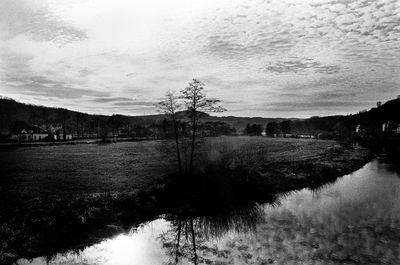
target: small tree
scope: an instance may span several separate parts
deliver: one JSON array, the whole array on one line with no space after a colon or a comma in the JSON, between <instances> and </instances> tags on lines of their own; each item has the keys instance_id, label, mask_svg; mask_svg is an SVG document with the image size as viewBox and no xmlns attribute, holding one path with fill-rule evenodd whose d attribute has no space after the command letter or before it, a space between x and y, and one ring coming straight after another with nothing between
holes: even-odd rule
<instances>
[{"instance_id":1,"label":"small tree","mask_svg":"<svg viewBox=\"0 0 400 265\"><path fill-rule=\"evenodd\" d=\"M79 128L81 127L79 126L82 126L83 115L84 117L83 113L81 113L79 112L75 114L76 131L77 136L78 138L80 134L82 138L83 136L82 134L83 130Z\"/></svg>"},{"instance_id":2,"label":"small tree","mask_svg":"<svg viewBox=\"0 0 400 265\"><path fill-rule=\"evenodd\" d=\"M178 160L179 173L182 174L182 165L180 152L179 141L179 136L177 122L176 116L176 112L181 108L181 104L179 104L178 100L179 99L175 96L173 91L168 91L170 92L167 92L164 100L159 102L158 105L159 111L167 115L171 118L173 125L176 148L177 161Z\"/></svg>"},{"instance_id":3,"label":"small tree","mask_svg":"<svg viewBox=\"0 0 400 265\"><path fill-rule=\"evenodd\" d=\"M254 135L258 136L262 134L262 126L259 124L253 124L251 125L248 123L245 128L244 131L245 134L248 135Z\"/></svg>"},{"instance_id":4,"label":"small tree","mask_svg":"<svg viewBox=\"0 0 400 265\"><path fill-rule=\"evenodd\" d=\"M251 130L250 123L247 123L247 124L244 130L244 134L248 135L249 133L250 135Z\"/></svg>"},{"instance_id":5,"label":"small tree","mask_svg":"<svg viewBox=\"0 0 400 265\"><path fill-rule=\"evenodd\" d=\"M207 98L204 89L204 83L194 78L185 89L181 90L181 97L184 101L190 116L192 130L191 149L190 156L189 169L189 173L192 173L193 167L193 161L195 149L197 124L198 120L198 116L199 112L222 112L226 110L220 106L216 106L221 100Z\"/></svg>"},{"instance_id":6,"label":"small tree","mask_svg":"<svg viewBox=\"0 0 400 265\"><path fill-rule=\"evenodd\" d=\"M64 141L66 138L66 125L67 121L69 118L69 111L66 109L59 109L57 113L57 118L61 123L62 127L63 139Z\"/></svg>"},{"instance_id":7,"label":"small tree","mask_svg":"<svg viewBox=\"0 0 400 265\"><path fill-rule=\"evenodd\" d=\"M279 133L279 126L277 122L271 122L267 124L265 131L266 131L266 135L271 136L269 137L274 137L275 134Z\"/></svg>"},{"instance_id":8,"label":"small tree","mask_svg":"<svg viewBox=\"0 0 400 265\"><path fill-rule=\"evenodd\" d=\"M93 125L96 131L96 135L98 139L100 136L100 125L101 121L99 117L98 116L94 116L93 121Z\"/></svg>"},{"instance_id":9,"label":"small tree","mask_svg":"<svg viewBox=\"0 0 400 265\"><path fill-rule=\"evenodd\" d=\"M289 120L285 120L287 121L282 121L280 124L280 128L283 134L289 134L291 131L291 121Z\"/></svg>"},{"instance_id":10,"label":"small tree","mask_svg":"<svg viewBox=\"0 0 400 265\"><path fill-rule=\"evenodd\" d=\"M41 128L44 124L45 129L48 131L51 125L54 121L52 118L51 112L49 108L45 107L41 107L39 117L40 115L41 119L42 126L40 126Z\"/></svg>"},{"instance_id":11,"label":"small tree","mask_svg":"<svg viewBox=\"0 0 400 265\"><path fill-rule=\"evenodd\" d=\"M120 130L126 123L127 125L127 120L123 115L117 114L113 114L113 115L109 117L107 121L107 125L113 129L113 133L118 135L120 134Z\"/></svg>"}]
</instances>

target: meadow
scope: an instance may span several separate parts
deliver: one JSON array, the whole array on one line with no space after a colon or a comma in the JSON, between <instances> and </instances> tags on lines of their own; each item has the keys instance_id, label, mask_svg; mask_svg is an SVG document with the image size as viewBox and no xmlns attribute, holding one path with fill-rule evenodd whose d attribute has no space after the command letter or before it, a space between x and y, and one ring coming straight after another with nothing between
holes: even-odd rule
<instances>
[{"instance_id":1,"label":"meadow","mask_svg":"<svg viewBox=\"0 0 400 265\"><path fill-rule=\"evenodd\" d=\"M264 202L272 200L277 193L309 186L317 186L358 169L373 156L365 149L360 147L344 147L336 142L319 140L236 136L226 137L205 138L199 149L196 167L202 168L191 181L182 181L176 178L176 165L173 154L168 147L171 142L159 141L121 142L109 144L94 144L24 147L8 147L0 150L1 177L0 182L0 238L3 243L0 247L0 262L13 261L20 257L34 257L71 249L78 249L127 230L134 226L153 219L162 214L184 214L197 216L231 210L239 205L255 201Z\"/></svg>"},{"instance_id":2,"label":"meadow","mask_svg":"<svg viewBox=\"0 0 400 265\"><path fill-rule=\"evenodd\" d=\"M137 142L120 142L109 144L90 144L28 147L11 147L0 149L0 161L2 176L0 180L0 188L5 191L17 194L21 197L27 198L53 196L66 196L93 193L128 191L141 188L146 185L150 185L165 174L175 170L175 165L172 161L175 155L162 152L158 149L164 145L161 141L141 141ZM266 149L268 161L285 161L302 160L312 158L337 145L334 141L320 141L301 139L254 137L222 137L208 138L202 147L201 152L209 153L213 156L218 156L222 148L228 148L236 151L242 147Z\"/></svg>"}]
</instances>

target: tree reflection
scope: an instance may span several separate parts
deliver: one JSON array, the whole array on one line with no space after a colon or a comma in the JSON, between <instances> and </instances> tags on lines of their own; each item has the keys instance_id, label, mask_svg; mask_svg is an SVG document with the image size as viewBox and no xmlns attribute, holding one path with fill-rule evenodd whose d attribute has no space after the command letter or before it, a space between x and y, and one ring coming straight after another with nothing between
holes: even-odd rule
<instances>
[{"instance_id":1,"label":"tree reflection","mask_svg":"<svg viewBox=\"0 0 400 265\"><path fill-rule=\"evenodd\" d=\"M219 215L207 216L199 216L195 217L182 215L174 216L168 216L166 219L171 222L171 229L163 234L159 237L166 252L170 259L169 264L185 264L191 262L196 265L204 259L198 252L210 250L211 248L207 243L209 239L217 239L230 232L241 232L246 233L251 232L255 232L256 225L264 220L263 208L258 204L254 203L253 205L228 212L223 212Z\"/></svg>"}]
</instances>

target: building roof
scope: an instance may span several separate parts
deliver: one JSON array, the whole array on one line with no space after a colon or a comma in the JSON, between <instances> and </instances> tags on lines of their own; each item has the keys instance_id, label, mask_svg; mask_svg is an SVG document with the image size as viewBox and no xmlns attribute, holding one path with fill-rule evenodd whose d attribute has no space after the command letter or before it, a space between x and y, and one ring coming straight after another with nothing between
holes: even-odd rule
<instances>
[{"instance_id":1,"label":"building roof","mask_svg":"<svg viewBox=\"0 0 400 265\"><path fill-rule=\"evenodd\" d=\"M47 134L47 131L43 129L36 125L35 125L31 127L26 130L27 131L30 133L45 134Z\"/></svg>"}]
</instances>

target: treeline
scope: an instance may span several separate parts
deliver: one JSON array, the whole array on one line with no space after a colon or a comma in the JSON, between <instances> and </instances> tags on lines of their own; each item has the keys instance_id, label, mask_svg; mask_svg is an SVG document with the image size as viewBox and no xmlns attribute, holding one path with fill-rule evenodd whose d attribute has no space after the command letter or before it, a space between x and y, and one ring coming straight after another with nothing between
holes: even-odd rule
<instances>
[{"instance_id":1,"label":"treeline","mask_svg":"<svg viewBox=\"0 0 400 265\"><path fill-rule=\"evenodd\" d=\"M53 130L60 134L71 134L75 137L103 137L109 135L147 137L163 137L170 133L171 127L165 120L166 115L134 116L127 116L116 114L111 116L101 115L94 115L57 108L51 108L20 103L12 99L0 97L0 137L4 138L23 129L33 125L37 125L46 130ZM389 122L393 128L400 123L400 99L394 99L369 110L360 112L352 115L340 116L312 117L308 119L280 119L225 117L216 117L203 113L202 123L198 125L202 128L201 134L213 136L240 133L247 135L261 135L264 131L267 136L292 136L307 135L322 139L335 139L353 136L358 125L362 134L369 135L381 131L383 123ZM176 114L178 119L182 122L189 122L188 114L183 111ZM182 125L184 129L186 125Z\"/></svg>"},{"instance_id":2,"label":"treeline","mask_svg":"<svg viewBox=\"0 0 400 265\"><path fill-rule=\"evenodd\" d=\"M258 136L262 134L263 130L262 125L260 124L252 124L248 123L243 131L245 135L249 135Z\"/></svg>"},{"instance_id":3,"label":"treeline","mask_svg":"<svg viewBox=\"0 0 400 265\"><path fill-rule=\"evenodd\" d=\"M296 121L291 123L291 129L292 133L306 133L315 134L322 133L320 134L329 133L337 136L340 135L348 135L356 133L356 129L359 125L359 129L367 133L382 131L382 125L387 122L389 122L394 125L398 125L400 122L400 98L388 101L384 104L378 104L378 106L368 110L360 111L359 113L345 116L312 117L301 121Z\"/></svg>"},{"instance_id":4,"label":"treeline","mask_svg":"<svg viewBox=\"0 0 400 265\"><path fill-rule=\"evenodd\" d=\"M61 136L60 139L66 139L65 135L70 134L75 138L104 138L113 136L120 137L164 138L170 136L172 129L172 124L165 116L135 117L114 114L110 116L102 115L93 115L60 108L52 108L41 106L29 105L20 103L8 98L0 98L0 137L4 139L13 134L19 134L23 129L27 130L33 126L37 126L51 134ZM199 130L203 136L210 136L227 135L236 133L236 129L226 123L217 121L205 121L199 125ZM184 132L189 130L188 119L185 119L186 113L182 112L178 114L181 118L180 125Z\"/></svg>"},{"instance_id":5,"label":"treeline","mask_svg":"<svg viewBox=\"0 0 400 265\"><path fill-rule=\"evenodd\" d=\"M288 126L286 132L293 135L311 135L321 139L347 140L360 137L369 139L374 135L380 135L379 137L384 137L381 135L383 132L383 125L387 124L389 127L385 134L387 136L389 135L398 136L398 130L400 123L400 98L390 100L383 104L379 102L376 107L366 110L358 112L360 113L343 116L312 117L308 119L300 120L290 121ZM283 122L279 125L271 125L271 131L277 131L281 127L281 133L285 133L285 131L282 127L282 125L288 122Z\"/></svg>"},{"instance_id":6,"label":"treeline","mask_svg":"<svg viewBox=\"0 0 400 265\"><path fill-rule=\"evenodd\" d=\"M388 101L384 104L379 104L375 107L369 110L365 110L355 114L344 116L330 116L320 117L316 116L306 119L272 121L267 123L263 129L263 124L250 124L249 122L243 130L244 134L249 135L260 135L263 131L266 136L275 137L309 137L321 139L334 139L338 140L359 137L368 138L372 135L382 133L384 123L387 128L385 135L397 135L400 123L400 98Z\"/></svg>"},{"instance_id":7,"label":"treeline","mask_svg":"<svg viewBox=\"0 0 400 265\"><path fill-rule=\"evenodd\" d=\"M263 132L264 132L266 136L274 137L279 136L283 134L285 135L291 133L291 124L294 123L290 120L283 120L285 121L277 122L275 121L267 123L267 125L263 128L263 124L252 124L248 123L243 131L245 135L249 135L258 136L263 134Z\"/></svg>"}]
</instances>

